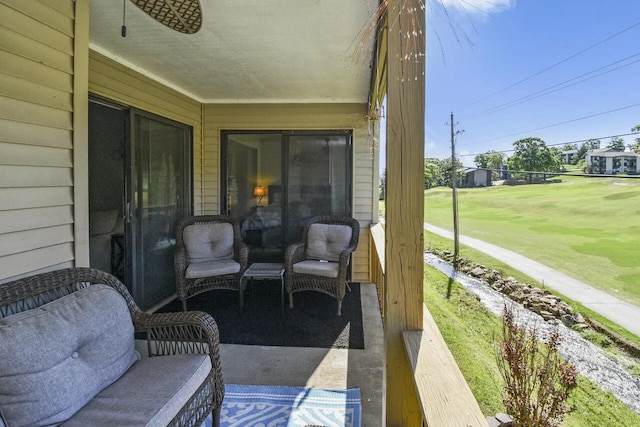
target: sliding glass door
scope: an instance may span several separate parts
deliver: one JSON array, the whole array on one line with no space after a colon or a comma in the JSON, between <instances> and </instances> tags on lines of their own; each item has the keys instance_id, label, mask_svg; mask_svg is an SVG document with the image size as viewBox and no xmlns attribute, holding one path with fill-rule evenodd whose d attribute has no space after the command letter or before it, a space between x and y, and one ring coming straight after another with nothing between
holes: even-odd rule
<instances>
[{"instance_id":1,"label":"sliding glass door","mask_svg":"<svg viewBox=\"0 0 640 427\"><path fill-rule=\"evenodd\" d=\"M179 219L190 214L192 208L191 127L165 118L105 99L91 96L89 107L89 181L90 231L90 266L113 273L123 281L140 307L147 310L175 293L175 276L173 268L174 226Z\"/></svg>"},{"instance_id":2,"label":"sliding glass door","mask_svg":"<svg viewBox=\"0 0 640 427\"><path fill-rule=\"evenodd\" d=\"M250 255L251 261L282 261L286 246L300 239L303 228L312 216L322 214L351 215L351 133L347 131L327 131L319 132L284 131L280 132L222 132L222 211L240 220L243 239L251 248Z\"/></svg>"},{"instance_id":3,"label":"sliding glass door","mask_svg":"<svg viewBox=\"0 0 640 427\"><path fill-rule=\"evenodd\" d=\"M128 160L129 169L127 191L127 216L128 236L134 236L127 240L127 247L132 256L127 258L127 278L135 300L143 309L147 309L175 293L175 276L173 266L173 259L175 243L174 229L178 220L191 213L191 177L190 160L191 132L188 126L137 110L131 109L131 127L132 135Z\"/></svg>"},{"instance_id":4,"label":"sliding glass door","mask_svg":"<svg viewBox=\"0 0 640 427\"><path fill-rule=\"evenodd\" d=\"M348 185L351 175L349 165L350 152L348 148L346 135L301 135L295 134L288 136L287 166L286 173L288 210L286 211L287 225L285 235L285 241L287 245L300 240L303 229L310 217L323 214L340 215L350 215L350 189Z\"/></svg>"}]
</instances>

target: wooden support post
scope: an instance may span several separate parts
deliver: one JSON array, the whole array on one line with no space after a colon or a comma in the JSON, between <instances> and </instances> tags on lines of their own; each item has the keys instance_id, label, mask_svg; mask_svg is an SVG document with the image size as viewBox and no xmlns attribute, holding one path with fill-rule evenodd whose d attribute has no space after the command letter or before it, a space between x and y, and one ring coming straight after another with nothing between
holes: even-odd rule
<instances>
[{"instance_id":1,"label":"wooden support post","mask_svg":"<svg viewBox=\"0 0 640 427\"><path fill-rule=\"evenodd\" d=\"M88 117L89 93L88 89L89 59L89 0L76 0L75 5L73 61L74 70L73 77L73 154L74 234L74 248L75 266L89 267L89 194L88 183L89 179L88 164Z\"/></svg>"},{"instance_id":2,"label":"wooden support post","mask_svg":"<svg viewBox=\"0 0 640 427\"><path fill-rule=\"evenodd\" d=\"M385 261L386 280L384 302L385 357L386 361L386 426L422 426L422 416L414 385L413 376L404 351L402 333L406 330L420 330L423 326L423 295L424 151L425 79L425 12L422 0L388 0L388 21L387 146L387 169Z\"/></svg>"}]
</instances>

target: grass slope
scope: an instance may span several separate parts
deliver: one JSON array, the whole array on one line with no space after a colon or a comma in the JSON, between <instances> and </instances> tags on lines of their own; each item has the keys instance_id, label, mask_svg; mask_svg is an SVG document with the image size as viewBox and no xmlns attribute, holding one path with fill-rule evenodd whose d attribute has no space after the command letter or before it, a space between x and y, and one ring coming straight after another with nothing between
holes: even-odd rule
<instances>
[{"instance_id":1,"label":"grass slope","mask_svg":"<svg viewBox=\"0 0 640 427\"><path fill-rule=\"evenodd\" d=\"M640 264L637 256L640 235L640 181L630 179L563 177L563 183L538 185L504 186L458 190L460 233L480 239L514 251L628 301L640 305ZM425 221L446 229L452 230L451 189L437 188L425 191Z\"/></svg>"},{"instance_id":2,"label":"grass slope","mask_svg":"<svg viewBox=\"0 0 640 427\"><path fill-rule=\"evenodd\" d=\"M520 282L529 284L540 287L541 284L537 282L532 278L517 270L501 262L482 252L477 251L464 245L460 245L460 256L466 258L490 268L499 271L503 277L513 277ZM615 333L640 346L640 337L621 327L608 319L559 293L549 288L545 288L553 294L559 296L566 302L571 305L574 310L585 316L593 319L604 325ZM433 249L442 250L453 250L453 242L448 239L432 233L425 231L425 250ZM606 342L607 339L602 334L596 333L590 330L582 331L583 336L588 339L603 347L610 347L611 343Z\"/></svg>"},{"instance_id":3,"label":"grass slope","mask_svg":"<svg viewBox=\"0 0 640 427\"><path fill-rule=\"evenodd\" d=\"M501 320L490 312L469 292L460 285L433 268L425 266L424 300L480 406L483 413L488 416L504 410L501 400L501 379L497 369L493 346L494 337L500 337ZM574 392L568 404L576 409L565 418L563 426L573 427L586 426L612 427L640 425L640 416L632 411L610 393L602 391L598 386L580 375L578 388ZM449 287L451 290L449 300L446 297Z\"/></svg>"}]
</instances>

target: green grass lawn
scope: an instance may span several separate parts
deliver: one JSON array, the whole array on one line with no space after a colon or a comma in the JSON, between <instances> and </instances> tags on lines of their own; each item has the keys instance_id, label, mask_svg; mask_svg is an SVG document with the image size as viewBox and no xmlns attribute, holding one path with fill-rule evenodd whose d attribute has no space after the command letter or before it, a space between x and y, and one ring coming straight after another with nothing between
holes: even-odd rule
<instances>
[{"instance_id":1,"label":"green grass lawn","mask_svg":"<svg viewBox=\"0 0 640 427\"><path fill-rule=\"evenodd\" d=\"M477 251L464 245L460 245L460 257L469 259L473 261L500 272L503 277L513 277L520 282L529 284L540 287L541 284L525 274L482 252ZM551 289L545 288L553 294L558 295L576 311L588 317L597 321L624 338L640 346L640 337L626 330L608 319L559 293ZM453 243L451 240L429 232L425 230L424 234L425 246L425 250L433 249L438 250L453 250ZM588 330L582 333L584 337L599 344L604 347L611 347L608 349L614 352L619 352L615 347L609 344L601 345L608 339L601 334Z\"/></svg>"},{"instance_id":2,"label":"green grass lawn","mask_svg":"<svg viewBox=\"0 0 640 427\"><path fill-rule=\"evenodd\" d=\"M493 347L494 337L500 337L501 320L487 309L469 292L457 283L450 284L448 277L426 265L425 270L424 301L433 316L446 342L479 404L483 414L488 416L505 410L501 402L501 379L498 371ZM632 411L609 392L605 392L592 382L580 375L578 387L567 404L576 409L567 416L562 425L571 427L590 426L614 427L640 425L640 416ZM450 299L446 298L447 288L452 285Z\"/></svg>"},{"instance_id":3,"label":"green grass lawn","mask_svg":"<svg viewBox=\"0 0 640 427\"><path fill-rule=\"evenodd\" d=\"M640 305L640 180L627 179L568 177L564 176L561 183L465 189L458 190L460 233L489 242L521 254L628 301ZM452 231L452 218L451 189L437 188L425 191L425 221Z\"/></svg>"}]
</instances>

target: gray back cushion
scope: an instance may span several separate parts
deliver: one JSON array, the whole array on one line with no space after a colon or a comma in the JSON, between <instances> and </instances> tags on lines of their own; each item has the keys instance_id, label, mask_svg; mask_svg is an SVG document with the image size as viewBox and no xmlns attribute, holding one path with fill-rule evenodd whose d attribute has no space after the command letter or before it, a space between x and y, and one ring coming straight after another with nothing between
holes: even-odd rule
<instances>
[{"instance_id":1,"label":"gray back cushion","mask_svg":"<svg viewBox=\"0 0 640 427\"><path fill-rule=\"evenodd\" d=\"M308 231L306 254L308 259L332 261L338 261L342 251L349 247L352 235L352 228L346 225L332 224L311 224Z\"/></svg>"},{"instance_id":2,"label":"gray back cushion","mask_svg":"<svg viewBox=\"0 0 640 427\"><path fill-rule=\"evenodd\" d=\"M12 315L0 320L0 405L7 426L41 426L64 422L93 398L97 394L119 378L137 359L134 344L134 330L126 302L118 292L106 285L94 285L34 309Z\"/></svg>"},{"instance_id":3,"label":"gray back cushion","mask_svg":"<svg viewBox=\"0 0 640 427\"><path fill-rule=\"evenodd\" d=\"M212 223L210 224L195 224L185 227L183 231L183 236L186 252L186 259L188 264L207 261L222 260L233 259L234 239L233 226L229 223Z\"/></svg>"}]
</instances>

